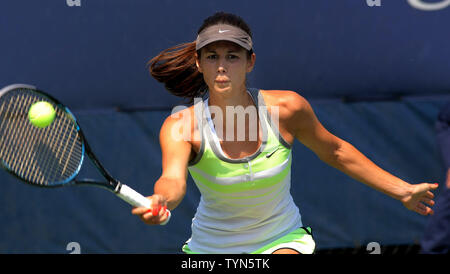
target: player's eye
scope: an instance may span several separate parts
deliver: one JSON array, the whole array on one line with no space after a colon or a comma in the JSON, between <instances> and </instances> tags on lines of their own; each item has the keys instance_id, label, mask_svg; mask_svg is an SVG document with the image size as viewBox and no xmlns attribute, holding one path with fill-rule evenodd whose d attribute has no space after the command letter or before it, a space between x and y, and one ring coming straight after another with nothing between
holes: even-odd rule
<instances>
[{"instance_id":1,"label":"player's eye","mask_svg":"<svg viewBox=\"0 0 450 274\"><path fill-rule=\"evenodd\" d=\"M212 60L214 60L218 58L219 57L215 54L210 54L212 55L209 55L205 58Z\"/></svg>"}]
</instances>

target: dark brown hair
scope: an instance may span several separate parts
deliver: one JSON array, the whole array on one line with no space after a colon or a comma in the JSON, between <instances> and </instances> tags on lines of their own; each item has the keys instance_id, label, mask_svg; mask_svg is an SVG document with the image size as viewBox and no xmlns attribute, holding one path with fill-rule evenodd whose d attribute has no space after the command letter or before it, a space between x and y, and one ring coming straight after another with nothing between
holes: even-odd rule
<instances>
[{"instance_id":1,"label":"dark brown hair","mask_svg":"<svg viewBox=\"0 0 450 274\"><path fill-rule=\"evenodd\" d=\"M196 41L188 43L185 43L166 49L153 58L148 63L150 73L156 80L165 84L165 88L172 94L176 96L187 98L190 104L193 102L195 97L201 97L207 89L207 85L204 81L203 76L198 70L196 66L196 60L195 56L196 50ZM250 28L241 17L233 14L223 12L219 12L205 19L197 33L198 34L207 27L222 23L229 24L240 28L252 36ZM250 56L254 52L250 50L247 55ZM200 58L200 49L197 53Z\"/></svg>"}]
</instances>

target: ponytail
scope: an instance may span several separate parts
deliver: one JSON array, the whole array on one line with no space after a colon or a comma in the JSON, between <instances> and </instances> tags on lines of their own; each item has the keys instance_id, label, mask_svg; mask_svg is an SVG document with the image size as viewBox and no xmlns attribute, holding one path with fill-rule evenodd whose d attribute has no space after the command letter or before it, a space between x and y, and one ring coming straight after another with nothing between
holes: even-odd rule
<instances>
[{"instance_id":1,"label":"ponytail","mask_svg":"<svg viewBox=\"0 0 450 274\"><path fill-rule=\"evenodd\" d=\"M165 88L172 94L179 97L183 97L189 99L189 104L193 103L194 98L203 96L208 87L204 81L203 76L198 70L196 64L196 41L182 44L166 49L148 62L150 74L158 81L165 84ZM198 34L207 27L222 23L229 24L240 28L246 32L251 38L252 35L249 27L242 18L233 14L222 12L218 12L213 15L205 19L202 25L197 32ZM250 50L247 55L250 56L254 52Z\"/></svg>"},{"instance_id":2,"label":"ponytail","mask_svg":"<svg viewBox=\"0 0 450 274\"><path fill-rule=\"evenodd\" d=\"M196 63L195 53L196 51L196 42L191 42L178 45L165 50L148 62L150 74L158 81L165 84L165 88L172 94L179 97L183 97L189 99L189 104L193 103L195 97L201 97L208 87L204 81L203 76L198 70Z\"/></svg>"}]
</instances>

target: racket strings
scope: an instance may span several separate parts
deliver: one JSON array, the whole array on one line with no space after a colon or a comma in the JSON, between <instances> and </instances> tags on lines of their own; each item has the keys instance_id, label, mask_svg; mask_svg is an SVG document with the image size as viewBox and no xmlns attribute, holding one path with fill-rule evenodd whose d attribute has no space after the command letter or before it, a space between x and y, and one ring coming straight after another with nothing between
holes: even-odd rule
<instances>
[{"instance_id":1,"label":"racket strings","mask_svg":"<svg viewBox=\"0 0 450 274\"><path fill-rule=\"evenodd\" d=\"M4 95L0 99L0 154L1 164L20 177L34 184L51 186L61 184L68 181L78 172L83 156L83 144L78 132L76 124L68 113L46 97L29 90L19 89L21 90L13 90ZM52 104L55 109L56 113L55 119L52 124L44 128L39 128L32 125L28 118L28 109L35 103L41 101L46 101Z\"/></svg>"},{"instance_id":2,"label":"racket strings","mask_svg":"<svg viewBox=\"0 0 450 274\"><path fill-rule=\"evenodd\" d=\"M12 124L12 128L17 128L10 137L9 141L11 144L6 154L8 156L7 159L13 169L18 169L19 174L23 172L24 164L24 160L27 156L30 146L32 142L25 142L28 138L34 139L35 136L33 135L30 136L30 132L26 132L26 134L20 135L19 132L22 132L26 124L24 122L25 119L14 119L14 124ZM13 110L14 111L18 108L20 108L27 104L31 102L31 98L26 99L22 96L18 101L22 104L16 106ZM16 147L18 151L16 153L17 157L11 157L15 154L12 153Z\"/></svg>"}]
</instances>

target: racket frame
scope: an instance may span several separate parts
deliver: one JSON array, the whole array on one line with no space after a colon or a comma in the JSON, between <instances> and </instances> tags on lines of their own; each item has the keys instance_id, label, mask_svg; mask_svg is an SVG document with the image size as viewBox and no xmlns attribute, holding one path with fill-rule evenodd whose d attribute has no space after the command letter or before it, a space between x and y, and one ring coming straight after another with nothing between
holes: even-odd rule
<instances>
[{"instance_id":1,"label":"racket frame","mask_svg":"<svg viewBox=\"0 0 450 274\"><path fill-rule=\"evenodd\" d=\"M33 183L23 178L10 169L10 168L2 163L2 164L9 172L28 184L35 186L47 188L66 186L71 184L82 185L91 185L105 188L114 192L120 191L120 182L111 176L104 166L100 162L93 152L87 141L79 123L73 113L63 104L58 100L49 94L31 85L25 84L12 84L0 90L0 98L6 93L16 89L28 89L46 97L61 110L68 114L75 126L81 141L82 147L82 156L78 167L72 176L63 181L45 185ZM93 180L89 179L81 180L76 180L76 179L83 164L85 155L88 155L94 165L107 181L107 182Z\"/></svg>"},{"instance_id":2,"label":"racket frame","mask_svg":"<svg viewBox=\"0 0 450 274\"><path fill-rule=\"evenodd\" d=\"M79 166L74 174L64 181L49 185L35 184L23 178L2 163L1 164L8 172L29 185L46 188L53 188L70 185L87 185L94 186L106 189L112 192L125 201L136 207L141 206L151 208L151 201L140 194L128 186L123 184L112 176L100 162L92 150L86 139L82 129L74 114L62 103L51 95L43 91L32 85L24 84L13 84L0 89L0 98L6 93L16 89L28 89L33 91L46 97L55 104L63 111L66 112L73 121L82 143L82 154ZM103 175L107 182L90 179L76 180L76 179L83 164L85 154L87 154L98 171ZM164 225L169 221L171 214L169 210L167 210L168 219L160 225Z\"/></svg>"}]
</instances>

